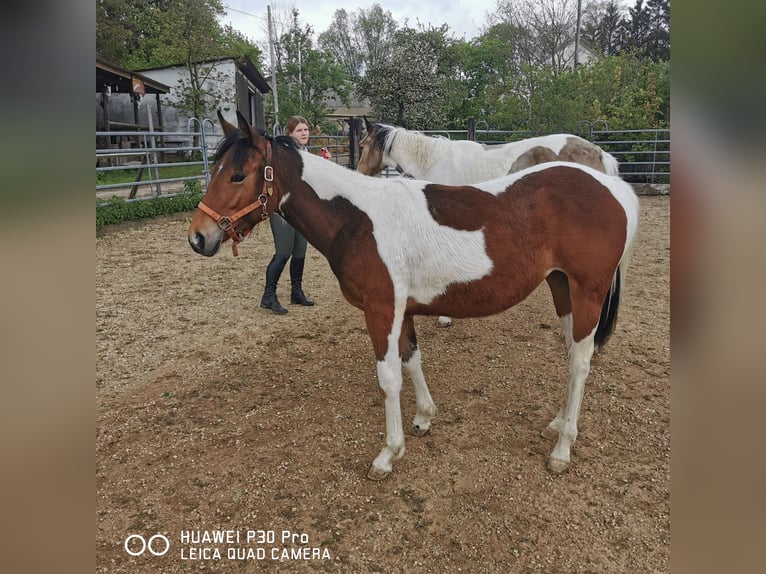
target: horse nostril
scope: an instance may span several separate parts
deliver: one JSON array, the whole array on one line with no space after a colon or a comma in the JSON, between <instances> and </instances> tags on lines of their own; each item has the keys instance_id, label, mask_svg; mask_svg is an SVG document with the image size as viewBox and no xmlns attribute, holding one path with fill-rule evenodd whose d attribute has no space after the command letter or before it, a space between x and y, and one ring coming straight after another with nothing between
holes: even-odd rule
<instances>
[{"instance_id":1,"label":"horse nostril","mask_svg":"<svg viewBox=\"0 0 766 574\"><path fill-rule=\"evenodd\" d=\"M193 249L197 251L203 250L205 245L205 239L203 235L199 232L195 232L192 237L190 237L189 241Z\"/></svg>"}]
</instances>

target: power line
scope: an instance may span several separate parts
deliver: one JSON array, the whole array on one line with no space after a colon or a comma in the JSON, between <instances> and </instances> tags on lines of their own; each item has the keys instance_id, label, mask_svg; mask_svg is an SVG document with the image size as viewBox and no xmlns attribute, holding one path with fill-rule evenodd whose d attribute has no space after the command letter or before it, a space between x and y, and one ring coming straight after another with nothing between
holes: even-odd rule
<instances>
[{"instance_id":1,"label":"power line","mask_svg":"<svg viewBox=\"0 0 766 574\"><path fill-rule=\"evenodd\" d=\"M227 10L239 13L245 15L260 19L266 23L267 19L261 16L242 11L242 10L237 9L233 8L229 5L224 5L224 6Z\"/></svg>"}]
</instances>

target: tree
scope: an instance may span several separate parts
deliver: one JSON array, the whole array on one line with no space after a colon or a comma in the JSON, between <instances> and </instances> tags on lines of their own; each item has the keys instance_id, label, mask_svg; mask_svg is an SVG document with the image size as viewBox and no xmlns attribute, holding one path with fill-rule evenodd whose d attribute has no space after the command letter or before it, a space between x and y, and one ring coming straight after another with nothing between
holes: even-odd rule
<instances>
[{"instance_id":1,"label":"tree","mask_svg":"<svg viewBox=\"0 0 766 574\"><path fill-rule=\"evenodd\" d=\"M518 76L520 63L516 48L518 30L506 23L492 25L484 34L468 42L458 42L454 47L459 64L456 69L456 75L453 86L450 90L452 97L449 116L449 127L461 128L466 125L468 117L485 118L496 113L504 93L512 83L514 77Z\"/></svg>"},{"instance_id":2,"label":"tree","mask_svg":"<svg viewBox=\"0 0 766 574\"><path fill-rule=\"evenodd\" d=\"M288 32L282 35L275 47L277 58L277 81L280 115L284 118L294 115L303 115L314 125L319 125L325 118L330 109L326 103L328 98L337 95L341 101L347 103L352 87L342 67L336 63L332 55L326 52L313 49L313 29L308 25L300 27L298 10L293 11L293 23Z\"/></svg>"},{"instance_id":3,"label":"tree","mask_svg":"<svg viewBox=\"0 0 766 574\"><path fill-rule=\"evenodd\" d=\"M160 14L167 9L166 2L155 0L98 0L96 7L96 52L99 56L116 65L131 69L151 66L151 53L162 34Z\"/></svg>"},{"instance_id":4,"label":"tree","mask_svg":"<svg viewBox=\"0 0 766 574\"><path fill-rule=\"evenodd\" d=\"M567 49L575 42L577 15L577 0L539 0L533 3L526 0L498 0L496 18L510 25L519 31L516 46L524 64L531 66L548 66L556 73L564 69L570 64L567 57Z\"/></svg>"},{"instance_id":5,"label":"tree","mask_svg":"<svg viewBox=\"0 0 766 574\"><path fill-rule=\"evenodd\" d=\"M361 8L350 16L344 9L336 10L333 20L328 30L319 35L319 44L322 49L334 55L337 62L342 65L349 78L360 79L370 67L374 67L390 57L398 25L389 12L384 12L379 4L375 4L368 10Z\"/></svg>"},{"instance_id":6,"label":"tree","mask_svg":"<svg viewBox=\"0 0 766 574\"><path fill-rule=\"evenodd\" d=\"M256 44L230 25L226 25L222 30L221 39L221 49L222 55L237 56L235 57L248 56L255 64L259 63L261 56L261 51Z\"/></svg>"},{"instance_id":7,"label":"tree","mask_svg":"<svg viewBox=\"0 0 766 574\"><path fill-rule=\"evenodd\" d=\"M179 80L179 91L175 103L176 107L189 113L191 117L201 118L218 108L227 95L215 87L213 80L222 79L212 60L221 57L224 45L223 32L217 22L217 18L225 14L221 0L176 0L168 4L168 8L162 15L163 41L154 49L153 56L157 62L170 62L183 65L188 70L188 78Z\"/></svg>"},{"instance_id":8,"label":"tree","mask_svg":"<svg viewBox=\"0 0 766 574\"><path fill-rule=\"evenodd\" d=\"M622 35L624 27L622 10L616 0L609 0L604 3L593 3L588 5L583 14L582 31L582 38L590 49L602 55L614 55L620 52L624 42Z\"/></svg>"},{"instance_id":9,"label":"tree","mask_svg":"<svg viewBox=\"0 0 766 574\"><path fill-rule=\"evenodd\" d=\"M359 78L364 70L364 56L357 40L357 36L352 31L355 23L349 21L349 16L345 9L338 9L334 14L333 19L328 30L319 35L319 45L325 51L333 55L337 63L342 66L348 78Z\"/></svg>"},{"instance_id":10,"label":"tree","mask_svg":"<svg viewBox=\"0 0 766 574\"><path fill-rule=\"evenodd\" d=\"M631 49L640 56L650 58L656 61L670 59L670 36L669 27L670 23L669 6L669 0L649 0L644 7L644 0L636 0L635 5L628 10L629 18L624 21L625 39L625 48Z\"/></svg>"},{"instance_id":11,"label":"tree","mask_svg":"<svg viewBox=\"0 0 766 574\"><path fill-rule=\"evenodd\" d=\"M645 44L647 48L646 55L653 60L657 61L670 59L670 9L669 4L670 0L647 0L647 11L649 15L650 30L650 34Z\"/></svg>"},{"instance_id":12,"label":"tree","mask_svg":"<svg viewBox=\"0 0 766 574\"><path fill-rule=\"evenodd\" d=\"M443 24L440 28L419 29L404 28L397 31L390 59L379 61L369 67L364 78L359 81L358 92L363 97L368 97L376 114L380 117L409 129L425 129L442 125L447 121L450 79L454 77L455 61L455 51L450 49L454 41L447 37L448 26Z\"/></svg>"}]
</instances>

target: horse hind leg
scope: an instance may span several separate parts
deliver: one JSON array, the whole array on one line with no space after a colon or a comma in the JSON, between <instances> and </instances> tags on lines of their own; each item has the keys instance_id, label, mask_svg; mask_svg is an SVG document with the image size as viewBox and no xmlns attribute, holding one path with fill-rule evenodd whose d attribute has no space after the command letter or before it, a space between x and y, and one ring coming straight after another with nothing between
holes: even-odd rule
<instances>
[{"instance_id":1,"label":"horse hind leg","mask_svg":"<svg viewBox=\"0 0 766 574\"><path fill-rule=\"evenodd\" d=\"M570 372L567 387L567 397L566 406L549 427L555 423L559 427L558 434L558 440L549 458L548 467L550 471L559 474L567 470L570 463L571 447L575 442L578 432L578 421L583 395L585 382L590 370L590 363L594 348L595 327L593 332L580 341L573 342L570 351Z\"/></svg>"},{"instance_id":2,"label":"horse hind leg","mask_svg":"<svg viewBox=\"0 0 766 574\"><path fill-rule=\"evenodd\" d=\"M572 329L573 323L568 279L563 272L556 270L547 275L546 279L552 294L555 309L560 322L567 349L569 350L572 345ZM565 407L563 404L557 415L542 432L542 436L548 439L553 439L558 437L562 427Z\"/></svg>"},{"instance_id":3,"label":"horse hind leg","mask_svg":"<svg viewBox=\"0 0 766 574\"><path fill-rule=\"evenodd\" d=\"M596 303L597 299L592 303L578 295L577 290L573 288L573 327L572 331L573 341L569 348L570 371L567 384L566 401L564 408L547 428L558 431L558 440L549 458L548 467L553 473L560 474L567 470L570 462L571 448L575 441L578 433L578 421L586 380L590 371L591 360L595 349L595 336L601 308L600 304Z\"/></svg>"},{"instance_id":4,"label":"horse hind leg","mask_svg":"<svg viewBox=\"0 0 766 574\"><path fill-rule=\"evenodd\" d=\"M429 431L432 417L436 414L436 407L428 389L422 369L422 361L421 352L418 346L414 326L414 319L410 316L405 317L399 344L399 348L403 365L413 383L416 402L416 411L411 432L415 436L423 436Z\"/></svg>"}]
</instances>

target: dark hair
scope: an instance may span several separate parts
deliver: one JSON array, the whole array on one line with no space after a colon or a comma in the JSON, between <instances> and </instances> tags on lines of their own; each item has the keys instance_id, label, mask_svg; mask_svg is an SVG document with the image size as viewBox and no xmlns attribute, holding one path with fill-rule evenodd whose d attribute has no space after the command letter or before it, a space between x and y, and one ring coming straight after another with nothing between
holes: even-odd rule
<instances>
[{"instance_id":1,"label":"dark hair","mask_svg":"<svg viewBox=\"0 0 766 574\"><path fill-rule=\"evenodd\" d=\"M288 135L294 131L296 127L300 124L306 124L310 129L311 126L307 119L301 116L291 116L288 120L285 129L285 134Z\"/></svg>"}]
</instances>

